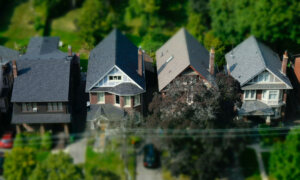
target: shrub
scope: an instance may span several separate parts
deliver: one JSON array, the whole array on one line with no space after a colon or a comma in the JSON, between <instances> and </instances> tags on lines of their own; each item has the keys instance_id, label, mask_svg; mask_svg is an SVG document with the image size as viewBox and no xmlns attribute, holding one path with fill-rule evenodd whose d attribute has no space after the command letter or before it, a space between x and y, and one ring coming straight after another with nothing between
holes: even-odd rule
<instances>
[{"instance_id":1,"label":"shrub","mask_svg":"<svg viewBox=\"0 0 300 180\"><path fill-rule=\"evenodd\" d=\"M19 133L18 133L15 138L14 141L13 147L16 148L22 148L24 145L24 138L23 134Z\"/></svg>"},{"instance_id":2,"label":"shrub","mask_svg":"<svg viewBox=\"0 0 300 180\"><path fill-rule=\"evenodd\" d=\"M52 146L52 137L50 132L46 132L42 137L41 142L41 148L44 150L50 150Z\"/></svg>"}]
</instances>

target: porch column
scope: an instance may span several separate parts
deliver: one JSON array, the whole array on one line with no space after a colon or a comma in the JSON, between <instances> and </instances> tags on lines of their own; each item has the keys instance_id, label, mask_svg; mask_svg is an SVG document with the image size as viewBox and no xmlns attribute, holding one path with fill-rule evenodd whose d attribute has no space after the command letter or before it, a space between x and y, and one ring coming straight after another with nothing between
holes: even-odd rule
<instances>
[{"instance_id":1,"label":"porch column","mask_svg":"<svg viewBox=\"0 0 300 180\"><path fill-rule=\"evenodd\" d=\"M69 137L69 131L68 124L64 124L64 130L66 137Z\"/></svg>"},{"instance_id":2,"label":"porch column","mask_svg":"<svg viewBox=\"0 0 300 180\"><path fill-rule=\"evenodd\" d=\"M270 116L267 116L266 119L266 124L271 124L271 120Z\"/></svg>"},{"instance_id":3,"label":"porch column","mask_svg":"<svg viewBox=\"0 0 300 180\"><path fill-rule=\"evenodd\" d=\"M40 131L41 135L44 135L45 131L44 125L42 124L40 124Z\"/></svg>"},{"instance_id":4,"label":"porch column","mask_svg":"<svg viewBox=\"0 0 300 180\"><path fill-rule=\"evenodd\" d=\"M16 130L17 134L21 133L21 130L20 125L16 125Z\"/></svg>"}]
</instances>

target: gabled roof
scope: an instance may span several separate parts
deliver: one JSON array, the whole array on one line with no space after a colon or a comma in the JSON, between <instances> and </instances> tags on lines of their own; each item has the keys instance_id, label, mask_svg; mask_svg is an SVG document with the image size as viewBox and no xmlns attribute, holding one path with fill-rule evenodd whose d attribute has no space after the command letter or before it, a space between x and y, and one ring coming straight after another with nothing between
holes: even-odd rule
<instances>
[{"instance_id":1,"label":"gabled roof","mask_svg":"<svg viewBox=\"0 0 300 180\"><path fill-rule=\"evenodd\" d=\"M34 37L30 40L26 53L19 58L23 60L38 59L62 59L66 57L66 53L63 52L58 49L59 39L60 41L59 37Z\"/></svg>"},{"instance_id":2,"label":"gabled roof","mask_svg":"<svg viewBox=\"0 0 300 180\"><path fill-rule=\"evenodd\" d=\"M16 60L19 58L19 52L9 48L3 47L5 46L0 46L0 64L5 64L9 61Z\"/></svg>"},{"instance_id":3,"label":"gabled roof","mask_svg":"<svg viewBox=\"0 0 300 180\"><path fill-rule=\"evenodd\" d=\"M293 88L287 76L281 73L281 62L279 56L268 47L259 41L253 36L251 36L245 40L233 49L232 51L228 52L225 56L230 73L237 81L239 81L240 85L243 86L249 81L258 75L262 72L266 70L272 73L276 76L282 81L286 84L287 88Z\"/></svg>"},{"instance_id":4,"label":"gabled roof","mask_svg":"<svg viewBox=\"0 0 300 180\"><path fill-rule=\"evenodd\" d=\"M192 35L188 33L186 29L182 28L172 37L159 49L156 52L157 69L159 90L160 92L164 88L174 79L181 73L189 67L191 66L194 70L201 74L205 79L211 82L213 79L208 70L209 66L209 53Z\"/></svg>"},{"instance_id":5,"label":"gabled roof","mask_svg":"<svg viewBox=\"0 0 300 180\"><path fill-rule=\"evenodd\" d=\"M114 29L111 33L96 46L91 52L89 58L87 75L86 84L86 92L88 92L100 79L104 77L105 74L115 66L119 68L126 74L141 87L145 90L145 81L144 77L139 76L137 72L138 66L138 48L127 39L126 36L116 29Z\"/></svg>"},{"instance_id":6,"label":"gabled roof","mask_svg":"<svg viewBox=\"0 0 300 180\"><path fill-rule=\"evenodd\" d=\"M56 101L67 102L69 99L69 90L70 72L72 57L68 57L68 53L59 52L60 56L57 56L59 49L55 50L50 47L51 51L44 51L40 54L32 49L39 50L38 46L34 47L30 45L31 50L27 51L26 55L28 59L20 58L17 62L18 75L16 79L15 77L11 101L14 102L58 102ZM46 38L34 38L29 42L42 42ZM51 42L56 42L60 39L55 38L51 38L47 38Z\"/></svg>"}]
</instances>

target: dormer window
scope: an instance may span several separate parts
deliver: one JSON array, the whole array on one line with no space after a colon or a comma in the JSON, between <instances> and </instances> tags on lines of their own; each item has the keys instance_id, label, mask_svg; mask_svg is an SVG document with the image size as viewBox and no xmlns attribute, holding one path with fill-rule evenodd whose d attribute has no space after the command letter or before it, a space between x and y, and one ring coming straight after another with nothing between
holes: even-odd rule
<instances>
[{"instance_id":1,"label":"dormer window","mask_svg":"<svg viewBox=\"0 0 300 180\"><path fill-rule=\"evenodd\" d=\"M109 76L109 81L121 81L122 80L122 76L120 75L112 75L114 76Z\"/></svg>"}]
</instances>

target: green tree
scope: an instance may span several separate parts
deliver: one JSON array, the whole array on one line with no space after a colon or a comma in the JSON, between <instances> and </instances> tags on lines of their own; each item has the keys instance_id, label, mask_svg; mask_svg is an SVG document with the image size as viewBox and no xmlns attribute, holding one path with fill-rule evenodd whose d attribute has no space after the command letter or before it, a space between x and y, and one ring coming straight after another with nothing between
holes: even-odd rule
<instances>
[{"instance_id":1,"label":"green tree","mask_svg":"<svg viewBox=\"0 0 300 180\"><path fill-rule=\"evenodd\" d=\"M52 139L51 134L50 132L46 132L42 137L41 144L41 148L45 150L50 150L52 146Z\"/></svg>"},{"instance_id":2,"label":"green tree","mask_svg":"<svg viewBox=\"0 0 300 180\"><path fill-rule=\"evenodd\" d=\"M274 148L271 154L270 161L270 174L279 180L295 180L299 179L300 175L299 165L300 159L300 154L299 150L300 144L300 129L294 129L289 132L289 133L284 143L279 143L275 144Z\"/></svg>"},{"instance_id":3,"label":"green tree","mask_svg":"<svg viewBox=\"0 0 300 180\"><path fill-rule=\"evenodd\" d=\"M18 133L15 138L14 141L13 147L16 148L20 148L24 146L24 138L22 134L20 133Z\"/></svg>"},{"instance_id":4,"label":"green tree","mask_svg":"<svg viewBox=\"0 0 300 180\"><path fill-rule=\"evenodd\" d=\"M35 150L31 148L13 148L11 152L7 152L5 155L5 160L3 168L4 168L4 175L5 179L10 180L27 180L30 175L34 169L36 165Z\"/></svg>"},{"instance_id":5,"label":"green tree","mask_svg":"<svg viewBox=\"0 0 300 180\"><path fill-rule=\"evenodd\" d=\"M79 180L83 179L83 176L82 171L80 168L73 164L73 162L72 158L68 155L61 152L58 154L53 154L49 155L47 159L43 162L37 165L29 179L34 180L42 180L40 179L49 180L53 180L51 179L60 180L68 180L70 179L75 180Z\"/></svg>"},{"instance_id":6,"label":"green tree","mask_svg":"<svg viewBox=\"0 0 300 180\"><path fill-rule=\"evenodd\" d=\"M284 1L278 0L263 0L259 1L253 0L242 0L238 1L230 0L210 0L210 9L212 24L212 28L216 36L222 40L226 44L232 44L236 45L250 35L254 35L258 38L271 44L274 49L282 51L287 48L290 49L296 49L295 44L300 44L300 27L299 23L300 17L298 10L300 6L300 2L296 0L288 0Z\"/></svg>"}]
</instances>

